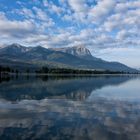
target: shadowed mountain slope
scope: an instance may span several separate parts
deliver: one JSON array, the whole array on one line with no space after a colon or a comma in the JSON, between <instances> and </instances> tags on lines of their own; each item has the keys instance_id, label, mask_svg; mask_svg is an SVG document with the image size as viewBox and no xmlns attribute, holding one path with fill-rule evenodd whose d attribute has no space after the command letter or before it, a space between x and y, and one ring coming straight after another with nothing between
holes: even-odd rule
<instances>
[{"instance_id":1,"label":"shadowed mountain slope","mask_svg":"<svg viewBox=\"0 0 140 140\"><path fill-rule=\"evenodd\" d=\"M74 68L87 69L106 70L119 71L132 72L136 72L136 70L129 67L123 64L116 62L108 62L101 59L95 57L91 55L90 51L86 48L82 46L73 47L56 49L52 48L53 49L48 49L40 46L34 47L27 47L17 44L11 44L13 45L4 46L6 47L0 49L0 64L3 65L15 65L16 63L17 67L20 63L24 63L24 67L27 63L27 65L33 65L37 67L43 66L56 67Z\"/></svg>"}]
</instances>

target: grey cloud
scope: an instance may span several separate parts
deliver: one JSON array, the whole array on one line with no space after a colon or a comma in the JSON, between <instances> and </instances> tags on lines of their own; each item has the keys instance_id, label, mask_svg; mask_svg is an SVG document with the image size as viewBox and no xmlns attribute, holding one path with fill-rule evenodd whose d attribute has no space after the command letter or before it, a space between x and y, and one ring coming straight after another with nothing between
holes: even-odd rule
<instances>
[{"instance_id":1,"label":"grey cloud","mask_svg":"<svg viewBox=\"0 0 140 140\"><path fill-rule=\"evenodd\" d=\"M139 6L140 2L137 0L132 1L120 0L88 0L88 2L84 0L59 0L59 5L57 5L52 2L45 0L43 0L44 9L41 9L36 6L34 6L32 10L26 8L26 7L22 8L20 12L15 10L16 13L23 15L25 19L21 21L14 20L12 21L8 20L4 14L5 13L0 13L0 33L2 34L1 39L4 38L10 40L15 41L21 38L20 40L28 44L40 44L46 47L62 47L71 46L79 44L83 44L87 46L92 49L105 48L123 47L136 46L136 47L140 46L139 36L140 22L140 14ZM53 13L59 13L60 19L63 22L71 23L70 27L75 29L71 31L66 28L56 27L53 18L49 15ZM87 3L93 3L93 2L97 5L90 5Z\"/></svg>"},{"instance_id":2,"label":"grey cloud","mask_svg":"<svg viewBox=\"0 0 140 140\"><path fill-rule=\"evenodd\" d=\"M8 20L5 16L1 14L0 17L0 28L1 38L2 36L7 37L19 37L23 36L22 37L30 34L31 33L35 32L34 29L35 26L34 25L31 21L26 20L22 21L12 21Z\"/></svg>"}]
</instances>

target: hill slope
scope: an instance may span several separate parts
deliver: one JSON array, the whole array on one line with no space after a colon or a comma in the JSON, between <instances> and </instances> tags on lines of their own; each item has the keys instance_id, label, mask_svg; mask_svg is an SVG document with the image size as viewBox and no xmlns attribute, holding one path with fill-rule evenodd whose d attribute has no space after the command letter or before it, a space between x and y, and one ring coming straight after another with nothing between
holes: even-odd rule
<instances>
[{"instance_id":1,"label":"hill slope","mask_svg":"<svg viewBox=\"0 0 140 140\"><path fill-rule=\"evenodd\" d=\"M89 50L82 46L77 47L54 49L47 49L40 46L34 47L28 47L22 46L18 44L14 44L10 45L0 49L0 64L4 65L8 65L8 61L10 65L17 63L16 65L18 66L21 62L22 63L29 65L33 65L37 67L43 66L56 67L68 67L72 68L91 69L105 70L120 71L131 72L135 72L136 70L129 67L123 64L116 62L108 62L98 58L92 56Z\"/></svg>"}]
</instances>

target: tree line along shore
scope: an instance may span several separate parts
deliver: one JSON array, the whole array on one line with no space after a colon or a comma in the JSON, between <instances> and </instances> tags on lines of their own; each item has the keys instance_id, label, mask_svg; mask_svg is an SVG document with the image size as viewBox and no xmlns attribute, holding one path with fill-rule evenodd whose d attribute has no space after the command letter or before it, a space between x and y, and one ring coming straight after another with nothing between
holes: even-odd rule
<instances>
[{"instance_id":1,"label":"tree line along shore","mask_svg":"<svg viewBox=\"0 0 140 140\"><path fill-rule=\"evenodd\" d=\"M27 75L32 74L40 75L47 74L59 74L57 75L62 74L60 75L65 74L71 74L75 75L80 74L139 74L135 72L135 73L126 72L120 71L116 71L104 70L100 70L84 69L80 69L64 68L57 68L41 67L39 70L39 68L34 70L29 68L25 68L23 71L23 69L21 70L16 68L12 68L8 66L0 66L0 73L1 77L3 75L8 75L12 74L16 75L25 74L29 74Z\"/></svg>"}]
</instances>

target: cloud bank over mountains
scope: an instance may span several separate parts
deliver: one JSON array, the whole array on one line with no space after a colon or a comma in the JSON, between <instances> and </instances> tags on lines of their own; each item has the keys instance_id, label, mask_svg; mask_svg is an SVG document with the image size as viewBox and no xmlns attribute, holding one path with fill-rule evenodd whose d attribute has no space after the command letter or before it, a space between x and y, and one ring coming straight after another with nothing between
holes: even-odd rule
<instances>
[{"instance_id":1,"label":"cloud bank over mountains","mask_svg":"<svg viewBox=\"0 0 140 140\"><path fill-rule=\"evenodd\" d=\"M140 1L138 0L33 0L29 1L25 0L19 1L20 0L12 1L6 0L2 0L0 7L0 24L1 44L5 44L12 43L16 42L25 45L41 45L45 47L63 47L79 45L81 44L86 46L93 52L99 54L102 50L102 53L109 49L111 50L119 47L118 56L121 49L130 48L135 50L135 52L138 52L140 48Z\"/></svg>"}]
</instances>

